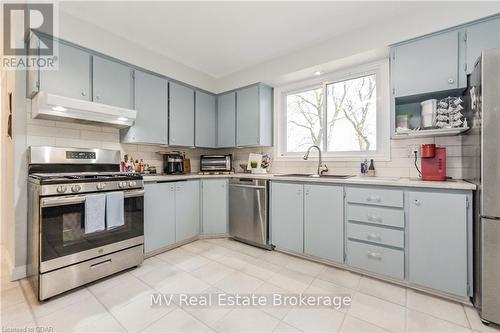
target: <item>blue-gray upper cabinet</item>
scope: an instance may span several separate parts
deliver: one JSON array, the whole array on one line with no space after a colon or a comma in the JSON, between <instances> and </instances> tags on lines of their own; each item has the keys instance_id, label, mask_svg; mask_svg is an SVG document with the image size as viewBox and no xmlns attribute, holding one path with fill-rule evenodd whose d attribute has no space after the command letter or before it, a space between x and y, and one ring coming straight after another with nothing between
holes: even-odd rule
<instances>
[{"instance_id":1,"label":"blue-gray upper cabinet","mask_svg":"<svg viewBox=\"0 0 500 333\"><path fill-rule=\"evenodd\" d=\"M153 252L175 243L175 235L175 183L146 183L144 186L145 191L144 198L144 245L146 253Z\"/></svg>"},{"instance_id":2,"label":"blue-gray upper cabinet","mask_svg":"<svg viewBox=\"0 0 500 333\"><path fill-rule=\"evenodd\" d=\"M195 109L194 105L195 99L195 94L193 89L176 83L170 82L169 87L169 144L176 146L195 146Z\"/></svg>"},{"instance_id":3,"label":"blue-gray upper cabinet","mask_svg":"<svg viewBox=\"0 0 500 333\"><path fill-rule=\"evenodd\" d=\"M197 147L216 148L216 96L199 91L195 91L195 125L196 129L195 133L196 145Z\"/></svg>"},{"instance_id":4,"label":"blue-gray upper cabinet","mask_svg":"<svg viewBox=\"0 0 500 333\"><path fill-rule=\"evenodd\" d=\"M500 47L500 17L495 17L495 18L477 23L467 27L465 32L466 48L466 62L467 66L466 69L468 75L472 72L475 63L483 51Z\"/></svg>"},{"instance_id":5,"label":"blue-gray upper cabinet","mask_svg":"<svg viewBox=\"0 0 500 333\"><path fill-rule=\"evenodd\" d=\"M304 252L310 255L342 263L344 257L343 253L344 223L343 186L321 185L315 185L305 184L304 189Z\"/></svg>"},{"instance_id":6,"label":"blue-gray upper cabinet","mask_svg":"<svg viewBox=\"0 0 500 333\"><path fill-rule=\"evenodd\" d=\"M273 88L262 84L258 84L250 87L240 89L236 91L236 146L272 146L273 142L272 127L273 117L272 113L273 107Z\"/></svg>"},{"instance_id":7,"label":"blue-gray upper cabinet","mask_svg":"<svg viewBox=\"0 0 500 333\"><path fill-rule=\"evenodd\" d=\"M168 144L168 84L167 80L157 76L140 71L136 71L134 83L135 88L134 91L135 109L137 113L136 119L134 125L128 128L121 130L121 141L125 143L143 143Z\"/></svg>"},{"instance_id":8,"label":"blue-gray upper cabinet","mask_svg":"<svg viewBox=\"0 0 500 333\"><path fill-rule=\"evenodd\" d=\"M201 179L202 195L202 228L203 234L215 235L220 234L227 234L228 220L228 179Z\"/></svg>"},{"instance_id":9,"label":"blue-gray upper cabinet","mask_svg":"<svg viewBox=\"0 0 500 333\"><path fill-rule=\"evenodd\" d=\"M422 38L402 44L394 46L391 51L391 62L393 93L395 97L414 95L424 93L453 89L459 87L459 32L456 30Z\"/></svg>"},{"instance_id":10,"label":"blue-gray upper cabinet","mask_svg":"<svg viewBox=\"0 0 500 333\"><path fill-rule=\"evenodd\" d=\"M409 218L408 222L409 246L409 280L413 283L460 296L467 296L468 264L468 242L467 238L468 222L467 195L462 193L427 191L410 191L408 195L409 201Z\"/></svg>"},{"instance_id":11,"label":"blue-gray upper cabinet","mask_svg":"<svg viewBox=\"0 0 500 333\"><path fill-rule=\"evenodd\" d=\"M192 238L200 234L200 180L190 180L188 181L175 182L175 203L176 207L175 212L176 238L176 242L178 242Z\"/></svg>"},{"instance_id":12,"label":"blue-gray upper cabinet","mask_svg":"<svg viewBox=\"0 0 500 333\"><path fill-rule=\"evenodd\" d=\"M38 81L39 90L49 93L61 96L68 97L90 101L92 97L91 94L91 69L90 71L91 58L90 54L80 49L55 40L54 43L59 43L58 70L43 70L39 71L39 83ZM42 44L46 37L40 37ZM32 90L37 89L34 86Z\"/></svg>"},{"instance_id":13,"label":"blue-gray upper cabinet","mask_svg":"<svg viewBox=\"0 0 500 333\"><path fill-rule=\"evenodd\" d=\"M93 90L93 101L96 102L129 109L133 109L133 102L132 98L133 86L133 70L127 66L109 59L94 55L92 58Z\"/></svg>"},{"instance_id":14,"label":"blue-gray upper cabinet","mask_svg":"<svg viewBox=\"0 0 500 333\"><path fill-rule=\"evenodd\" d=\"M303 244L304 227L303 218L303 199L304 201L303 185L296 183L272 182L271 185L271 238L272 244L281 249L293 251L298 253L302 253L304 249Z\"/></svg>"},{"instance_id":15,"label":"blue-gray upper cabinet","mask_svg":"<svg viewBox=\"0 0 500 333\"><path fill-rule=\"evenodd\" d=\"M217 96L217 146L221 148L226 147L235 147L236 143L236 92L230 92Z\"/></svg>"}]
</instances>

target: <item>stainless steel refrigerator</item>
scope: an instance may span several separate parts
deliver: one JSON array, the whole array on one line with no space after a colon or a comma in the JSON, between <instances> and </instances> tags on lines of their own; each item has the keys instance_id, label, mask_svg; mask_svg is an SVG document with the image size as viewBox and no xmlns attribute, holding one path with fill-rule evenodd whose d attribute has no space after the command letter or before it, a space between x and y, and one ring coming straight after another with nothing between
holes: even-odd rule
<instances>
[{"instance_id":1,"label":"stainless steel refrigerator","mask_svg":"<svg viewBox=\"0 0 500 333\"><path fill-rule=\"evenodd\" d=\"M467 98L466 118L471 129L465 135L462 142L463 152L464 178L476 184L474 212L474 291L473 302L483 320L500 324L500 48L483 52L469 78L469 84Z\"/></svg>"}]
</instances>

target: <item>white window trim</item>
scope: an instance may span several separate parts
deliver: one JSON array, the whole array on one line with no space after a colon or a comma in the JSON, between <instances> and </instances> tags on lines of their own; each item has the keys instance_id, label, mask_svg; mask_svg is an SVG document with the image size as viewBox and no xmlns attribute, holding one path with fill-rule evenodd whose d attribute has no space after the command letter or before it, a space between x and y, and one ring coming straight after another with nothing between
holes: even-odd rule
<instances>
[{"instance_id":1,"label":"white window trim","mask_svg":"<svg viewBox=\"0 0 500 333\"><path fill-rule=\"evenodd\" d=\"M377 94L377 150L373 152L366 151L360 152L322 152L323 161L359 161L365 158L372 159L376 161L390 161L390 99L389 76L389 61L386 59L352 67L347 69L326 74L320 77L302 81L282 87L275 87L274 92L274 110L276 111L274 115L274 152L275 160L292 161L303 160L303 153L286 153L286 95L294 92L298 92L320 86L324 89L328 84L372 74L376 74ZM326 95L323 104L324 108L326 104Z\"/></svg>"}]
</instances>

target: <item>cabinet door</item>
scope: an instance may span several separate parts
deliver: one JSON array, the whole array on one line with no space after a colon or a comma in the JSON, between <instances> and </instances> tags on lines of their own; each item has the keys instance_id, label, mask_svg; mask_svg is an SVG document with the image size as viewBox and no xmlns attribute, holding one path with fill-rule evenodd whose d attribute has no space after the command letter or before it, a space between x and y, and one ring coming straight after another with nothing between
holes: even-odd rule
<instances>
[{"instance_id":1,"label":"cabinet door","mask_svg":"<svg viewBox=\"0 0 500 333\"><path fill-rule=\"evenodd\" d=\"M133 108L132 101L132 69L120 63L97 56L93 56L93 70L93 101L96 102L110 105L129 109Z\"/></svg>"},{"instance_id":2,"label":"cabinet door","mask_svg":"<svg viewBox=\"0 0 500 333\"><path fill-rule=\"evenodd\" d=\"M272 182L271 199L271 234L272 244L282 249L294 251L299 253L303 252L303 236L304 232L303 217L303 184L290 183Z\"/></svg>"},{"instance_id":3,"label":"cabinet door","mask_svg":"<svg viewBox=\"0 0 500 333\"><path fill-rule=\"evenodd\" d=\"M39 71L40 79L40 90L57 95L89 101L91 99L90 92L90 76L91 78L90 64L91 58L89 54L75 47L69 46L63 43L59 43L59 47L58 70L43 70ZM41 37L40 39L43 44L45 38Z\"/></svg>"},{"instance_id":4,"label":"cabinet door","mask_svg":"<svg viewBox=\"0 0 500 333\"><path fill-rule=\"evenodd\" d=\"M123 135L122 142L161 144L168 144L168 82L164 79L157 76L146 73L136 70L134 83L135 109L137 113L136 119L134 125L121 131Z\"/></svg>"},{"instance_id":5,"label":"cabinet door","mask_svg":"<svg viewBox=\"0 0 500 333\"><path fill-rule=\"evenodd\" d=\"M453 89L458 87L458 31L452 31L424 38L395 47L393 51L393 81L394 95L397 97L444 90Z\"/></svg>"},{"instance_id":6,"label":"cabinet door","mask_svg":"<svg viewBox=\"0 0 500 333\"><path fill-rule=\"evenodd\" d=\"M236 96L236 117L237 121L236 132L236 146L250 146L259 144L259 114L260 110L259 95L259 86L254 86L246 88L237 91Z\"/></svg>"},{"instance_id":7,"label":"cabinet door","mask_svg":"<svg viewBox=\"0 0 500 333\"><path fill-rule=\"evenodd\" d=\"M467 39L466 44L467 75L473 71L475 63L480 56L481 52L500 47L500 18L496 18L494 19L478 23L466 28Z\"/></svg>"},{"instance_id":8,"label":"cabinet door","mask_svg":"<svg viewBox=\"0 0 500 333\"><path fill-rule=\"evenodd\" d=\"M171 82L169 85L169 113L170 121L169 125L170 131L170 145L179 146L194 146L194 131L195 127L194 118L194 90L190 88Z\"/></svg>"},{"instance_id":9,"label":"cabinet door","mask_svg":"<svg viewBox=\"0 0 500 333\"><path fill-rule=\"evenodd\" d=\"M144 199L144 245L146 253L154 251L175 243L175 188L174 183L146 183L144 186L145 190Z\"/></svg>"},{"instance_id":10,"label":"cabinet door","mask_svg":"<svg viewBox=\"0 0 500 333\"><path fill-rule=\"evenodd\" d=\"M409 278L411 282L442 291L462 296L467 295L467 221L466 195L458 193L444 193L423 191L419 192L409 192Z\"/></svg>"},{"instance_id":11,"label":"cabinet door","mask_svg":"<svg viewBox=\"0 0 500 333\"><path fill-rule=\"evenodd\" d=\"M216 115L215 96L200 91L196 91L195 96L195 114L196 118L195 122L196 126L196 146L212 148L216 147L216 132L215 134L216 126Z\"/></svg>"},{"instance_id":12,"label":"cabinet door","mask_svg":"<svg viewBox=\"0 0 500 333\"><path fill-rule=\"evenodd\" d=\"M218 96L217 115L217 147L235 147L236 131L236 93L234 92L229 93Z\"/></svg>"},{"instance_id":13,"label":"cabinet door","mask_svg":"<svg viewBox=\"0 0 500 333\"><path fill-rule=\"evenodd\" d=\"M228 203L228 183L227 179L203 179L201 185L202 183L202 228L204 234L227 234Z\"/></svg>"},{"instance_id":14,"label":"cabinet door","mask_svg":"<svg viewBox=\"0 0 500 333\"><path fill-rule=\"evenodd\" d=\"M191 181L183 181L175 183L176 193L175 203L176 205L175 213L176 229L176 240L177 242L192 238L199 235L200 229L200 201L199 180L193 180Z\"/></svg>"},{"instance_id":15,"label":"cabinet door","mask_svg":"<svg viewBox=\"0 0 500 333\"><path fill-rule=\"evenodd\" d=\"M343 188L340 186L318 185L304 185L304 190L305 194L304 201L304 253L341 263L343 262L343 233L344 226L343 213L344 202L343 197Z\"/></svg>"}]
</instances>

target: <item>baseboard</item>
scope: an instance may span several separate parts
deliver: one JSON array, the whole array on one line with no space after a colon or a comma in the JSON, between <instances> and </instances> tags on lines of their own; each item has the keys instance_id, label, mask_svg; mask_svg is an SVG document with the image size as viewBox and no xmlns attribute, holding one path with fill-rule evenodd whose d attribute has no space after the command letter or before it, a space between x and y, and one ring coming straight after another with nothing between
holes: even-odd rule
<instances>
[{"instance_id":1,"label":"baseboard","mask_svg":"<svg viewBox=\"0 0 500 333\"><path fill-rule=\"evenodd\" d=\"M12 281L17 280L19 280L27 277L27 266L25 265L21 265L23 266L17 266L10 269L11 275L11 279Z\"/></svg>"}]
</instances>

